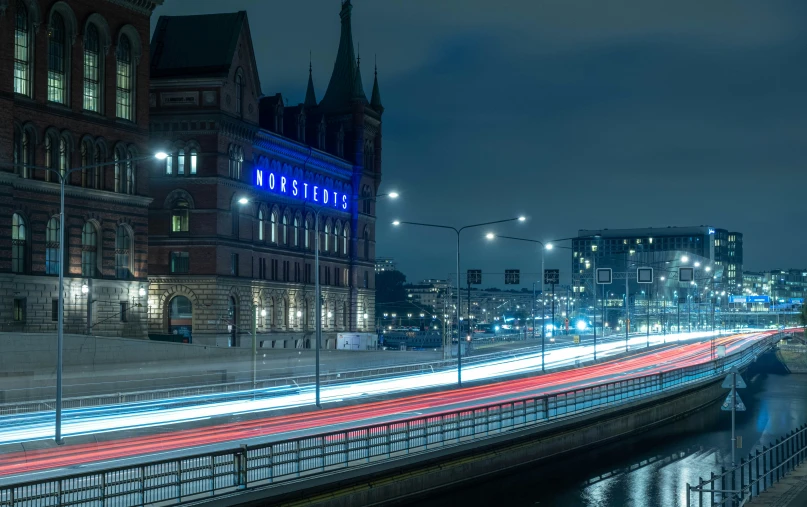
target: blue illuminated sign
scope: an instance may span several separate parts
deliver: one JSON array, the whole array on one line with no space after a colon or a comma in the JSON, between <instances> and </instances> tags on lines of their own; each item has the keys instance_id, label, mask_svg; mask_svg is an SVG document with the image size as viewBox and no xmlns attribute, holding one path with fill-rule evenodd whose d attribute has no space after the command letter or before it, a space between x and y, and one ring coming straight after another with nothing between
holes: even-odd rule
<instances>
[{"instance_id":1,"label":"blue illuminated sign","mask_svg":"<svg viewBox=\"0 0 807 507\"><path fill-rule=\"evenodd\" d=\"M349 195L327 188L318 183L312 183L301 179L278 174L274 171L264 168L256 168L254 184L258 188L279 194L342 210L348 210Z\"/></svg>"},{"instance_id":2,"label":"blue illuminated sign","mask_svg":"<svg viewBox=\"0 0 807 507\"><path fill-rule=\"evenodd\" d=\"M790 298L790 301L789 299L790 304L804 304L804 298Z\"/></svg>"},{"instance_id":3,"label":"blue illuminated sign","mask_svg":"<svg viewBox=\"0 0 807 507\"><path fill-rule=\"evenodd\" d=\"M708 234L710 235L714 235L715 233L715 229L713 228L709 228L708 230Z\"/></svg>"},{"instance_id":4,"label":"blue illuminated sign","mask_svg":"<svg viewBox=\"0 0 807 507\"><path fill-rule=\"evenodd\" d=\"M755 295L753 296L730 296L729 301L731 303L770 303L770 296L766 295Z\"/></svg>"}]
</instances>

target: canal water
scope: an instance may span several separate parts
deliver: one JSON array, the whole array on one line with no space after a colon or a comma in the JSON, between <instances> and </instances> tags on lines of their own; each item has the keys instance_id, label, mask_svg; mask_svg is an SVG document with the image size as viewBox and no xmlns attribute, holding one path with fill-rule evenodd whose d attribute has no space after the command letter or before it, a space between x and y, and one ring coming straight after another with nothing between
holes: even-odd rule
<instances>
[{"instance_id":1,"label":"canal water","mask_svg":"<svg viewBox=\"0 0 807 507\"><path fill-rule=\"evenodd\" d=\"M699 476L708 477L711 471L719 472L721 465L730 466L731 446L731 414L720 410L720 400L688 417L634 437L582 452L506 472L441 493L417 503L421 507L433 507L449 505L476 506L645 507L670 507L685 506L685 483L696 484ZM747 408L746 412L737 412L737 434L743 437L743 448L736 451L737 460L763 445L769 444L793 429L807 422L807 375L789 374L770 352L752 365L744 377L749 388L737 390Z\"/></svg>"}]
</instances>

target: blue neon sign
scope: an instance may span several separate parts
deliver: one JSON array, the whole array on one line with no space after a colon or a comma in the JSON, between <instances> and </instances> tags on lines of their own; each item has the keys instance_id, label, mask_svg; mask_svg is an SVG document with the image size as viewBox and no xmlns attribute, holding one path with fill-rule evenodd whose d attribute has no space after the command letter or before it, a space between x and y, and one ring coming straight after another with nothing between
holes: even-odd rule
<instances>
[{"instance_id":1,"label":"blue neon sign","mask_svg":"<svg viewBox=\"0 0 807 507\"><path fill-rule=\"evenodd\" d=\"M256 168L254 183L258 188L282 195L292 197L341 210L348 210L349 196L343 192L339 192L325 187L318 183L311 183L302 179L278 174L274 171L263 168Z\"/></svg>"}]
</instances>

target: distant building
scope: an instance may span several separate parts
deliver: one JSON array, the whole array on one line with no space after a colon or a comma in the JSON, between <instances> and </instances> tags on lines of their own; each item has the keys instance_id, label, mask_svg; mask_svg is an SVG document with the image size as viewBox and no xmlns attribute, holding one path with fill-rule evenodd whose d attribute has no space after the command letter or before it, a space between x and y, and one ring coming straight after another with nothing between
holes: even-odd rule
<instances>
[{"instance_id":1,"label":"distant building","mask_svg":"<svg viewBox=\"0 0 807 507\"><path fill-rule=\"evenodd\" d=\"M803 299L807 296L807 269L799 269L775 270L765 273L765 278L766 284L769 288L771 297L775 300L777 304L796 304L803 303Z\"/></svg>"},{"instance_id":2,"label":"distant building","mask_svg":"<svg viewBox=\"0 0 807 507\"><path fill-rule=\"evenodd\" d=\"M375 272L378 273L386 271L396 271L396 264L392 258L376 258L375 265Z\"/></svg>"},{"instance_id":3,"label":"distant building","mask_svg":"<svg viewBox=\"0 0 807 507\"><path fill-rule=\"evenodd\" d=\"M691 263L703 264L703 271L700 276L711 290L738 292L742 289L742 273L743 253L741 233L707 226L681 227L624 229L580 230L577 237L572 240L572 267L573 289L578 298L591 299L591 293L594 288L594 268L599 267L610 267L623 271L629 266L632 271L638 264L656 268L656 278L660 279L664 271L672 271L685 256L693 257ZM624 294L624 288L620 290L619 284L613 284L612 291ZM705 276L707 266L710 274ZM671 278L666 276L666 282Z\"/></svg>"}]
</instances>

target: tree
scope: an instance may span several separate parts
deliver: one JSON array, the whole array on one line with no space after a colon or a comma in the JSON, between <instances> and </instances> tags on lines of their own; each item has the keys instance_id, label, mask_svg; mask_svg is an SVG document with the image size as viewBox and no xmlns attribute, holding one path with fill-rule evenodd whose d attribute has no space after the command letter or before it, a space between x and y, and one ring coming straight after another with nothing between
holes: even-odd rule
<instances>
[{"instance_id":1,"label":"tree","mask_svg":"<svg viewBox=\"0 0 807 507\"><path fill-rule=\"evenodd\" d=\"M375 274L376 300L376 305L387 305L393 303L404 302L407 298L407 294L404 286L406 282L406 276L398 270L384 271Z\"/></svg>"}]
</instances>

